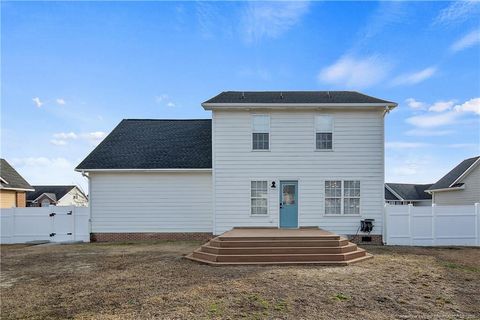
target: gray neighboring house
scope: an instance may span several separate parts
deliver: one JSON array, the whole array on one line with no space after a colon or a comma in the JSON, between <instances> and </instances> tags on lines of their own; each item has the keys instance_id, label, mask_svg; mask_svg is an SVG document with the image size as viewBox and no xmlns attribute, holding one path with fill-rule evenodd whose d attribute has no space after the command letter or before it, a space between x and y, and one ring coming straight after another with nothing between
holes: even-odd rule
<instances>
[{"instance_id":1,"label":"gray neighboring house","mask_svg":"<svg viewBox=\"0 0 480 320\"><path fill-rule=\"evenodd\" d=\"M476 203L480 203L480 156L476 156L463 161L454 168L438 181L425 191L432 195L432 202L437 205L472 205Z\"/></svg>"},{"instance_id":2,"label":"gray neighboring house","mask_svg":"<svg viewBox=\"0 0 480 320\"><path fill-rule=\"evenodd\" d=\"M425 191L434 184L415 184L393 183L385 183L385 203L392 205L406 205L411 204L414 206L432 206L432 196Z\"/></svg>"}]
</instances>

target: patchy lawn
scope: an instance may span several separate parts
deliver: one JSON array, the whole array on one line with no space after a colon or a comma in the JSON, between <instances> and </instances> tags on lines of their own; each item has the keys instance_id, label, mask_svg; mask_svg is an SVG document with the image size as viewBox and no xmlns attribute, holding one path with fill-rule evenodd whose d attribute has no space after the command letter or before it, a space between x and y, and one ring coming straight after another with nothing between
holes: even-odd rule
<instances>
[{"instance_id":1,"label":"patchy lawn","mask_svg":"<svg viewBox=\"0 0 480 320\"><path fill-rule=\"evenodd\" d=\"M279 266L209 267L181 258L201 244L193 242L145 242L139 243L38 246L1 246L1 319L23 318L130 319L164 318L169 319L264 319L348 319L480 319L480 249L468 248L453 248L364 247L376 258L349 267Z\"/></svg>"}]
</instances>

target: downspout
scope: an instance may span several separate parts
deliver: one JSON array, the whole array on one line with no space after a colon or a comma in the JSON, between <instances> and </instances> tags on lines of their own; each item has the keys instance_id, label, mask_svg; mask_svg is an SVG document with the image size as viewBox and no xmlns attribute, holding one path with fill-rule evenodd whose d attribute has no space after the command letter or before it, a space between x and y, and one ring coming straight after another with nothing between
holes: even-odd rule
<instances>
[{"instance_id":1,"label":"downspout","mask_svg":"<svg viewBox=\"0 0 480 320\"><path fill-rule=\"evenodd\" d=\"M83 170L82 169L81 174L82 176L87 178L88 182L88 201L89 213L89 217L88 222L89 220L89 225L88 229L90 237L91 237L92 225L92 221L91 216L92 218L92 199L91 184L91 180L88 173L87 173Z\"/></svg>"},{"instance_id":2,"label":"downspout","mask_svg":"<svg viewBox=\"0 0 480 320\"><path fill-rule=\"evenodd\" d=\"M385 203L385 124L383 120L383 130L382 134L383 138L383 146L382 150L383 154L383 177L384 175L382 190L383 197L382 202L384 204L383 208L382 227L382 243L383 245L387 244L387 236L388 238L387 231L387 206ZM385 119L385 116L390 112L390 108L386 105L385 105L383 113L383 119Z\"/></svg>"}]
</instances>

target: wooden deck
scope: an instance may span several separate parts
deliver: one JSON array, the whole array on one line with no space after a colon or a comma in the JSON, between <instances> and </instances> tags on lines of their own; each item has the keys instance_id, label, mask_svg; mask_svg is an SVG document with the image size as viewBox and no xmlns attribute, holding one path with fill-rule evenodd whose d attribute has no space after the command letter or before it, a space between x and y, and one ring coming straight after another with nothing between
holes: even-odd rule
<instances>
[{"instance_id":1,"label":"wooden deck","mask_svg":"<svg viewBox=\"0 0 480 320\"><path fill-rule=\"evenodd\" d=\"M226 265L263 264L301 264L334 265L344 266L353 263L365 260L372 257L364 250L336 234L317 228L284 229L268 228L235 228L211 240L186 257L191 260L216 266Z\"/></svg>"}]
</instances>

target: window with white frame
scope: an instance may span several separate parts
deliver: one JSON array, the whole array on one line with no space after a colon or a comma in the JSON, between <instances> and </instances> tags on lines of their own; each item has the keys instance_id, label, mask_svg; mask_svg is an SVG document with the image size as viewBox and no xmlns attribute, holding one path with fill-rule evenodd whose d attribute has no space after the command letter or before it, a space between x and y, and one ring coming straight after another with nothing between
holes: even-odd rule
<instances>
[{"instance_id":1,"label":"window with white frame","mask_svg":"<svg viewBox=\"0 0 480 320\"><path fill-rule=\"evenodd\" d=\"M325 214L335 214L356 215L360 214L360 181L356 180L334 180L330 181L325 181Z\"/></svg>"},{"instance_id":2,"label":"window with white frame","mask_svg":"<svg viewBox=\"0 0 480 320\"><path fill-rule=\"evenodd\" d=\"M267 181L251 181L251 215L260 215L264 214L264 215L268 213L267 206L267 197L268 191L267 187L268 183Z\"/></svg>"},{"instance_id":3,"label":"window with white frame","mask_svg":"<svg viewBox=\"0 0 480 320\"><path fill-rule=\"evenodd\" d=\"M269 144L270 122L270 115L252 115L252 150L269 150Z\"/></svg>"},{"instance_id":4,"label":"window with white frame","mask_svg":"<svg viewBox=\"0 0 480 320\"><path fill-rule=\"evenodd\" d=\"M333 150L333 117L325 115L320 116L316 116L315 118L316 150Z\"/></svg>"}]
</instances>

